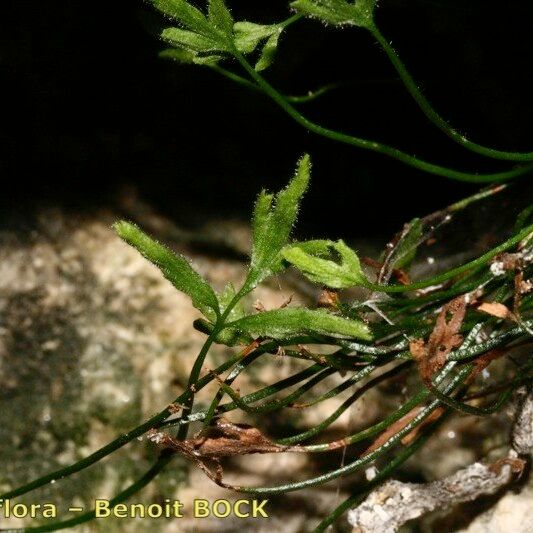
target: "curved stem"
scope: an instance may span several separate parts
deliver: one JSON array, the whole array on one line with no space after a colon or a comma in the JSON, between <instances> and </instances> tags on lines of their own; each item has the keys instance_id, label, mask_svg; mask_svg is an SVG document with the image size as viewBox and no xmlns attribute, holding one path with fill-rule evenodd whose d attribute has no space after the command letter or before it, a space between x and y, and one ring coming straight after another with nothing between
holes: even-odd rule
<instances>
[{"instance_id":1,"label":"curved stem","mask_svg":"<svg viewBox=\"0 0 533 533\"><path fill-rule=\"evenodd\" d=\"M295 104L301 104L308 103L317 99L333 90L341 87L345 84L337 83L331 83L302 95L285 95L284 98L288 101ZM245 87L254 91L262 92L258 85L252 82L248 79L220 66L217 64L213 64L208 67L215 72Z\"/></svg>"},{"instance_id":2,"label":"curved stem","mask_svg":"<svg viewBox=\"0 0 533 533\"><path fill-rule=\"evenodd\" d=\"M487 263L499 254L518 244L533 231L533 224L525 228L521 231L501 244L474 260L429 279L408 285L382 285L370 283L364 284L368 288L377 292L393 293L406 292L420 289L439 284L475 268Z\"/></svg>"},{"instance_id":3,"label":"curved stem","mask_svg":"<svg viewBox=\"0 0 533 533\"><path fill-rule=\"evenodd\" d=\"M358 487L352 495L342 503L315 528L314 533L323 533L350 508L361 502L372 489L378 486L384 481L391 476L393 472L419 449L431 436L437 425L441 423L445 416L443 416L411 444L398 452L392 460L377 474L375 478Z\"/></svg>"},{"instance_id":4,"label":"curved stem","mask_svg":"<svg viewBox=\"0 0 533 533\"><path fill-rule=\"evenodd\" d=\"M85 469L94 464L148 431L158 425L171 415L171 410L167 407L134 429L122 435L93 453L81 460L73 464L45 475L29 483L0 495L0 500L12 499L37 489L49 483L69 476ZM218 375L233 366L239 360L238 356L227 361L215 370ZM212 375L208 375L199 380L195 388L199 390L204 387L214 379ZM190 392L186 390L183 394L177 397L174 403L180 404L189 396Z\"/></svg>"},{"instance_id":5,"label":"curved stem","mask_svg":"<svg viewBox=\"0 0 533 533\"><path fill-rule=\"evenodd\" d=\"M298 123L310 131L319 135L333 140L386 155L418 169L433 174L460 181L480 183L487 183L507 180L533 171L533 165L525 166L502 172L489 174L478 174L459 171L424 161L393 147L380 143L371 141L346 134L320 126L304 116L258 73L254 69L237 49L233 49L233 54L250 76L266 94L270 97L290 116Z\"/></svg>"},{"instance_id":6,"label":"curved stem","mask_svg":"<svg viewBox=\"0 0 533 533\"><path fill-rule=\"evenodd\" d=\"M250 494L261 495L271 495L284 493L310 487L318 486L344 475L350 474L368 464L400 442L403 437L409 433L433 412L441 404L440 400L434 400L425 408L410 422L406 425L376 450L340 468L319 476L302 481L271 487L234 487L237 491ZM470 367L464 367L446 388L446 392L450 392L465 380L470 371Z\"/></svg>"},{"instance_id":7,"label":"curved stem","mask_svg":"<svg viewBox=\"0 0 533 533\"><path fill-rule=\"evenodd\" d=\"M143 476L113 498L109 503L111 508L125 501L138 492L147 485L166 467L173 457L172 453L163 452L157 461ZM20 532L42 533L46 532L59 530L74 527L92 520L96 518L95 511L91 511L82 514L74 518L66 520L35 527L22 528L5 530L11 533Z\"/></svg>"},{"instance_id":8,"label":"curved stem","mask_svg":"<svg viewBox=\"0 0 533 533\"><path fill-rule=\"evenodd\" d=\"M221 389L232 398L234 404L243 411L248 413L259 414L269 413L284 407L292 403L323 380L337 371L335 369L327 368L316 375L301 387L284 398L276 399L257 406L252 406L247 402L236 392L228 385L225 382L220 384ZM204 421L204 427L206 425Z\"/></svg>"},{"instance_id":9,"label":"curved stem","mask_svg":"<svg viewBox=\"0 0 533 533\"><path fill-rule=\"evenodd\" d=\"M478 154L495 159L511 161L523 161L521 162L533 161L533 152L515 152L493 149L479 144L469 140L448 124L448 122L438 114L421 91L396 52L385 37L381 33L375 25L369 30L384 50L400 77L406 88L426 117L437 127L455 142L467 149Z\"/></svg>"},{"instance_id":10,"label":"curved stem","mask_svg":"<svg viewBox=\"0 0 533 533\"><path fill-rule=\"evenodd\" d=\"M278 444L289 445L298 443L308 439L316 435L328 427L335 421L362 396L376 385L385 380L399 373L405 369L405 364L396 367L368 382L357 390L349 397L329 416L321 423L309 430L293 436L277 440ZM355 375L360 379L367 376L370 371L365 372L364 370ZM324 446L322 452L330 448L328 446ZM312 451L318 451L316 448ZM373 369L372 365L368 365Z\"/></svg>"},{"instance_id":11,"label":"curved stem","mask_svg":"<svg viewBox=\"0 0 533 533\"><path fill-rule=\"evenodd\" d=\"M430 384L427 384L428 390L444 404L453 409L469 415L480 416L485 416L493 414L496 411L509 399L514 389L512 386L505 390L493 404L486 407L479 408L457 400L444 394L436 387ZM531 377L526 376L517 379L514 384L531 380Z\"/></svg>"},{"instance_id":12,"label":"curved stem","mask_svg":"<svg viewBox=\"0 0 533 533\"><path fill-rule=\"evenodd\" d=\"M196 384L199 379L201 370L205 361L208 352L218 335L224 328L227 319L233 309L244 295L244 288L242 288L232 299L216 322L212 331L209 335L196 359L189 375L187 389L190 393L183 404L181 419L187 417L191 412L194 404ZM189 425L183 425L178 428L177 440L185 440L187 437Z\"/></svg>"}]
</instances>

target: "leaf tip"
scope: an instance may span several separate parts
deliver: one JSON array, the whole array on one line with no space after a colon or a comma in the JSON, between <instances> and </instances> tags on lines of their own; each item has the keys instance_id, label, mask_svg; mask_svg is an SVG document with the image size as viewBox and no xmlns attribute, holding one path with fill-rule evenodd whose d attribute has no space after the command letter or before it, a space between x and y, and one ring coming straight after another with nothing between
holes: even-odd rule
<instances>
[{"instance_id":1,"label":"leaf tip","mask_svg":"<svg viewBox=\"0 0 533 533\"><path fill-rule=\"evenodd\" d=\"M112 227L118 236L124 240L128 242L132 240L132 239L139 231L138 227L134 224L125 220L121 220L114 223Z\"/></svg>"}]
</instances>

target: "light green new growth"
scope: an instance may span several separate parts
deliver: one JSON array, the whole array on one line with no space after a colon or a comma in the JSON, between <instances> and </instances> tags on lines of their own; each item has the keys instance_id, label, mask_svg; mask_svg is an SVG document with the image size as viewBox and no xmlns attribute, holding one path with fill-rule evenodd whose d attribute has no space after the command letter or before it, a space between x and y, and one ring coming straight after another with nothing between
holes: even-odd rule
<instances>
[{"instance_id":1,"label":"light green new growth","mask_svg":"<svg viewBox=\"0 0 533 533\"><path fill-rule=\"evenodd\" d=\"M282 253L284 259L297 268L309 279L314 282L335 289L340 289L365 285L367 281L362 271L358 255L341 240L337 242L326 242L326 249L316 250L325 241L311 241L310 245L305 246L306 243L290 245L285 248ZM315 254L318 250L318 255L325 255L329 251L338 252L340 262L315 256L312 252L305 251L309 249L315 248Z\"/></svg>"},{"instance_id":2,"label":"light green new growth","mask_svg":"<svg viewBox=\"0 0 533 533\"><path fill-rule=\"evenodd\" d=\"M369 28L373 27L373 14L376 4L376 0L355 0L351 2L344 0L296 0L290 4L292 8L304 15L319 19L326 23L342 26L346 26L350 25L355 26Z\"/></svg>"},{"instance_id":3,"label":"light green new growth","mask_svg":"<svg viewBox=\"0 0 533 533\"><path fill-rule=\"evenodd\" d=\"M158 267L166 278L180 291L191 297L194 306L208 316L214 319L220 315L219 303L216 294L207 282L193 269L188 261L182 256L174 253L166 247L148 236L134 224L122 221L114 224L114 229L121 238L140 252L145 258Z\"/></svg>"},{"instance_id":4,"label":"light green new growth","mask_svg":"<svg viewBox=\"0 0 533 533\"><path fill-rule=\"evenodd\" d=\"M181 27L172 27L164 29L161 35L162 39L174 47L162 52L163 57L167 57L185 63L193 63L211 66L215 65L224 58L232 55L235 49L245 55L251 54L261 46L261 51L255 66L256 71L262 71L272 64L278 46L279 38L287 23L264 25L241 21L235 23L229 10L223 0L209 0L208 5L207 16L193 6L182 0L153 0L155 7L173 20L179 23Z\"/></svg>"},{"instance_id":5,"label":"light green new growth","mask_svg":"<svg viewBox=\"0 0 533 533\"><path fill-rule=\"evenodd\" d=\"M283 248L288 242L292 228L296 220L300 201L308 186L310 177L310 157L306 154L299 162L294 178L287 187L275 196L262 191L255 205L252 221L252 249L249 273L245 284L246 290L250 290L273 273L279 272L283 268L281 252Z\"/></svg>"},{"instance_id":6,"label":"light green new growth","mask_svg":"<svg viewBox=\"0 0 533 533\"><path fill-rule=\"evenodd\" d=\"M368 341L372 340L372 335L368 326L362 322L333 315L323 310L311 310L303 308L286 308L263 312L245 317L231 324L238 329L245 331L255 337L264 337L279 340L283 340L292 336L308 334L317 334L340 338L355 338Z\"/></svg>"}]
</instances>

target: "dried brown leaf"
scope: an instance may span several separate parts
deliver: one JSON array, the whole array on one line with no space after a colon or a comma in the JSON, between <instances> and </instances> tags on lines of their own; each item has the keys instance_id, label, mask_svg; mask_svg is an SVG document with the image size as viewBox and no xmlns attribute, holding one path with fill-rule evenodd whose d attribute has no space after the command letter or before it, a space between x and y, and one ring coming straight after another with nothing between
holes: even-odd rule
<instances>
[{"instance_id":1,"label":"dried brown leaf","mask_svg":"<svg viewBox=\"0 0 533 533\"><path fill-rule=\"evenodd\" d=\"M338 308L340 301L337 292L329 289L324 289L320 294L318 300L318 307L333 308Z\"/></svg>"},{"instance_id":2,"label":"dried brown leaf","mask_svg":"<svg viewBox=\"0 0 533 533\"><path fill-rule=\"evenodd\" d=\"M391 273L397 280L401 284L408 285L412 282L409 275L404 269L394 268ZM361 258L361 261L368 266L379 270L383 270L384 264L369 257L366 256Z\"/></svg>"},{"instance_id":3,"label":"dried brown leaf","mask_svg":"<svg viewBox=\"0 0 533 533\"><path fill-rule=\"evenodd\" d=\"M222 479L223 473L219 458L258 453L302 452L306 451L298 446L284 446L276 444L263 435L257 428L243 424L235 424L223 419L219 419L207 431L205 436L197 437L183 441L177 439L165 433L159 432L154 429L148 432L147 436L153 442L165 449L177 452L193 462L214 482L223 487L233 489L237 488L224 483Z\"/></svg>"},{"instance_id":4,"label":"dried brown leaf","mask_svg":"<svg viewBox=\"0 0 533 533\"><path fill-rule=\"evenodd\" d=\"M484 302L478 306L476 310L486 313L495 317L504 319L513 317L511 311L503 304L495 302Z\"/></svg>"},{"instance_id":5,"label":"dried brown leaf","mask_svg":"<svg viewBox=\"0 0 533 533\"><path fill-rule=\"evenodd\" d=\"M379 448L403 429L420 413L423 407L416 407L409 412L390 426L374 440L374 442L363 452L362 456L366 456ZM421 429L428 424L435 421L443 415L444 409L443 407L439 407L434 411L415 428L413 430L403 437L401 442L406 445L412 442L416 437Z\"/></svg>"},{"instance_id":6,"label":"dried brown leaf","mask_svg":"<svg viewBox=\"0 0 533 533\"><path fill-rule=\"evenodd\" d=\"M288 451L295 452L304 450L297 446L284 446L276 444L263 435L257 428L244 424L234 424L224 419L220 419L207 429L204 436L196 437L183 441L179 441L170 435L153 431L150 435L151 440L166 447L180 452L188 456L193 456L197 458L214 459L239 455L262 453L278 453Z\"/></svg>"},{"instance_id":7,"label":"dried brown leaf","mask_svg":"<svg viewBox=\"0 0 533 533\"><path fill-rule=\"evenodd\" d=\"M498 475L500 474L502 469L505 465L509 465L511 467L511 471L515 474L521 475L523 472L526 465L526 461L520 458L507 457L499 460L489 465L488 467L490 471Z\"/></svg>"},{"instance_id":8,"label":"dried brown leaf","mask_svg":"<svg viewBox=\"0 0 533 533\"><path fill-rule=\"evenodd\" d=\"M426 383L430 382L433 374L445 364L448 354L455 348L461 345L463 338L459 333L466 311L466 304L464 296L459 296L451 301L443 307L437 318L436 323L427 343L420 339L412 341L410 345L410 349L414 359L417 363L421 377Z\"/></svg>"},{"instance_id":9,"label":"dried brown leaf","mask_svg":"<svg viewBox=\"0 0 533 533\"><path fill-rule=\"evenodd\" d=\"M223 457L248 454L261 453L275 453L286 451L287 447L276 444L271 441L261 433L258 429L248 425L242 424L234 424L222 419L217 421L216 425L208 429L206 436L187 440L185 443L192 448L195 452L203 457Z\"/></svg>"}]
</instances>

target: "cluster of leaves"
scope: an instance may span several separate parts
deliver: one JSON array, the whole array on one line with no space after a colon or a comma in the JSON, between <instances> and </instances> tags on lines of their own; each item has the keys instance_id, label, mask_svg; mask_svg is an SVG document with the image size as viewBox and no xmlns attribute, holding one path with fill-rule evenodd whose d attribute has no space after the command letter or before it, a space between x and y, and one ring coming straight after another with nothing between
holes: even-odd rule
<instances>
[{"instance_id":1,"label":"cluster of leaves","mask_svg":"<svg viewBox=\"0 0 533 533\"><path fill-rule=\"evenodd\" d=\"M260 48L260 53L254 68L258 71L266 69L273 61L279 39L285 24L262 25L244 21L235 22L229 10L223 0L208 0L207 16L191 4L183 0L154 0L155 7L174 21L180 23L178 27L165 28L161 35L163 40L169 43L173 47L163 51L161 55L181 62L211 65L218 63L222 59L232 56L236 53L251 54Z\"/></svg>"},{"instance_id":2,"label":"cluster of leaves","mask_svg":"<svg viewBox=\"0 0 533 533\"><path fill-rule=\"evenodd\" d=\"M143 256L156 265L167 279L179 290L190 296L194 306L203 313L207 321L198 325L211 332L217 324L223 323L215 340L231 345L237 342L250 342L257 337L281 340L293 335L318 334L341 338L357 338L371 341L370 329L362 321L336 315L320 309L314 310L302 308L284 308L256 314L246 314L243 306L236 304L260 283L273 274L279 274L289 264L283 259L297 251L287 245L297 215L299 202L308 185L310 172L310 159L305 155L300 161L294 178L285 189L274 195L263 191L258 197L254 211L252 225L252 246L251 259L245 282L238 292L229 284L219 296L211 287L191 266L185 258L173 253L163 245L152 239L135 225L127 222L119 222L115 226L118 235L141 252ZM344 269L358 263L357 256L344 244L342 250L349 253L350 265L342 265ZM328 260L334 270L337 264Z\"/></svg>"}]
</instances>

